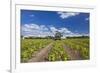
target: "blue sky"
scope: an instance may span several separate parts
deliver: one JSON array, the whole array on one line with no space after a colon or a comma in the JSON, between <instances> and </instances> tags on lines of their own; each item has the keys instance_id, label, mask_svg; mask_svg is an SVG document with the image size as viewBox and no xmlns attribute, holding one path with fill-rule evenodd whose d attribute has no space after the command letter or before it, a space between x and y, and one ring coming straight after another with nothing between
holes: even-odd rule
<instances>
[{"instance_id":1,"label":"blue sky","mask_svg":"<svg viewBox=\"0 0 100 73\"><path fill-rule=\"evenodd\" d=\"M89 13L72 12L68 12L54 11L44 11L28 10L21 10L21 35L28 36L42 36L40 37L49 36L54 36L55 32L58 31L64 34L62 35L64 36L76 36L85 35L89 35Z\"/></svg>"}]
</instances>

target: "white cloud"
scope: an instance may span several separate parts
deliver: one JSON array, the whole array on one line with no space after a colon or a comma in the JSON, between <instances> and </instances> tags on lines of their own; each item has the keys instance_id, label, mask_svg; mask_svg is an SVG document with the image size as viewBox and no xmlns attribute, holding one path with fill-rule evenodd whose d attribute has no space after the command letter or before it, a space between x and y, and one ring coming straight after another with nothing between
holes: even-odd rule
<instances>
[{"instance_id":1,"label":"white cloud","mask_svg":"<svg viewBox=\"0 0 100 73\"><path fill-rule=\"evenodd\" d=\"M63 33L67 33L65 34L69 33L73 33L71 31L66 28L62 27L64 28L60 28L59 32Z\"/></svg>"},{"instance_id":2,"label":"white cloud","mask_svg":"<svg viewBox=\"0 0 100 73\"><path fill-rule=\"evenodd\" d=\"M28 16L33 17L36 16L32 14Z\"/></svg>"},{"instance_id":3,"label":"white cloud","mask_svg":"<svg viewBox=\"0 0 100 73\"><path fill-rule=\"evenodd\" d=\"M44 25L40 25L40 29L39 27L40 30L48 31L49 29Z\"/></svg>"},{"instance_id":4,"label":"white cloud","mask_svg":"<svg viewBox=\"0 0 100 73\"><path fill-rule=\"evenodd\" d=\"M58 13L62 19L64 19L74 16L81 14L77 12L58 12Z\"/></svg>"},{"instance_id":5,"label":"white cloud","mask_svg":"<svg viewBox=\"0 0 100 73\"><path fill-rule=\"evenodd\" d=\"M50 26L48 27L44 25L32 24L25 24L21 26L21 34L24 36L32 36L41 37L50 36L54 36L55 32L58 31L62 33L63 35L63 37L70 36L80 36L83 34L74 33L67 28L63 27L57 28L53 26Z\"/></svg>"},{"instance_id":6,"label":"white cloud","mask_svg":"<svg viewBox=\"0 0 100 73\"><path fill-rule=\"evenodd\" d=\"M51 30L53 34L57 31L59 30L57 29L53 26L51 26L50 29Z\"/></svg>"},{"instance_id":7,"label":"white cloud","mask_svg":"<svg viewBox=\"0 0 100 73\"><path fill-rule=\"evenodd\" d=\"M90 18L85 18L86 21L90 20L88 19Z\"/></svg>"},{"instance_id":8,"label":"white cloud","mask_svg":"<svg viewBox=\"0 0 100 73\"><path fill-rule=\"evenodd\" d=\"M51 28L50 26L50 30L55 34L56 31L58 31L64 34L66 34L70 33L71 34L72 33L69 29L62 27L58 29L52 26Z\"/></svg>"},{"instance_id":9,"label":"white cloud","mask_svg":"<svg viewBox=\"0 0 100 73\"><path fill-rule=\"evenodd\" d=\"M31 29L39 29L40 27L38 25L34 24L25 24L24 27Z\"/></svg>"},{"instance_id":10,"label":"white cloud","mask_svg":"<svg viewBox=\"0 0 100 73\"><path fill-rule=\"evenodd\" d=\"M33 24L25 24L21 26L21 34L25 36L38 36L42 37L46 36L53 35L45 25L41 25Z\"/></svg>"}]
</instances>

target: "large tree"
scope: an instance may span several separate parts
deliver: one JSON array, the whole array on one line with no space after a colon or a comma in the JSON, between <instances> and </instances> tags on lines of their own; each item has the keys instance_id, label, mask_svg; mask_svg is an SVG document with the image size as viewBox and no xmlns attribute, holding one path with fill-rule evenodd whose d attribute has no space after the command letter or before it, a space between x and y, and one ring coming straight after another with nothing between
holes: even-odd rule
<instances>
[{"instance_id":1,"label":"large tree","mask_svg":"<svg viewBox=\"0 0 100 73\"><path fill-rule=\"evenodd\" d=\"M56 30L55 36L55 40L60 40L62 36L63 36L61 32L57 31Z\"/></svg>"}]
</instances>

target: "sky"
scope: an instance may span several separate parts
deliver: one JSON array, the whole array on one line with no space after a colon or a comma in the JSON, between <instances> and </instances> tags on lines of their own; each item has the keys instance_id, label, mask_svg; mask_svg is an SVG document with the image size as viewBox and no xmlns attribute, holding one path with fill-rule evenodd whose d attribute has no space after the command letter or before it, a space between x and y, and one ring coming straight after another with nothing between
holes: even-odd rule
<instances>
[{"instance_id":1,"label":"sky","mask_svg":"<svg viewBox=\"0 0 100 73\"><path fill-rule=\"evenodd\" d=\"M20 13L21 18L20 22L21 26L21 35L26 36L32 36L41 37L50 36L54 36L54 35L56 32L57 31L61 32L63 35L63 37L70 36L76 36L89 35L89 17L90 17L89 13L73 12L53 11L47 11L31 10L21 10L21 15Z\"/></svg>"}]
</instances>

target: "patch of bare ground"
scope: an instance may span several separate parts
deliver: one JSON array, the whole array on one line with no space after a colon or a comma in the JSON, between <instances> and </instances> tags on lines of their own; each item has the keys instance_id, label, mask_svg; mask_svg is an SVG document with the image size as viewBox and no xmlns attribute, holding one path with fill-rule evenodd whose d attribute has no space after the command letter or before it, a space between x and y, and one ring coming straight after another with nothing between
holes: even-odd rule
<instances>
[{"instance_id":1,"label":"patch of bare ground","mask_svg":"<svg viewBox=\"0 0 100 73\"><path fill-rule=\"evenodd\" d=\"M82 60L82 58L80 52L77 50L75 50L66 46L64 43L63 46L66 52L70 58L70 60Z\"/></svg>"},{"instance_id":2,"label":"patch of bare ground","mask_svg":"<svg viewBox=\"0 0 100 73\"><path fill-rule=\"evenodd\" d=\"M45 60L48 55L48 54L50 51L52 47L52 44L54 43L50 43L50 44L46 46L46 47L42 49L38 52L32 55L34 56L27 62L43 62L47 60Z\"/></svg>"}]
</instances>

